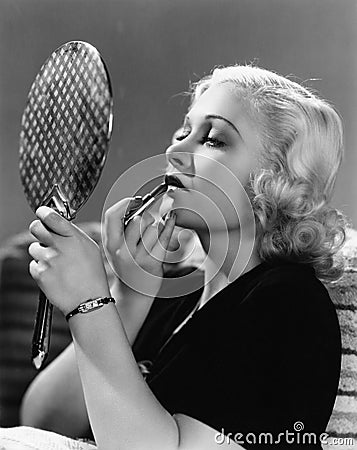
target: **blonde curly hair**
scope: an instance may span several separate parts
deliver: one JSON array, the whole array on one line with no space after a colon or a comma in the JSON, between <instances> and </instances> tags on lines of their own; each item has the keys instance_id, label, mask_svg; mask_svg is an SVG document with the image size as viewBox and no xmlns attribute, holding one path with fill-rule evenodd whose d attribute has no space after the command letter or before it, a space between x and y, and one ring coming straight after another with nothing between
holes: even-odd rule
<instances>
[{"instance_id":1,"label":"blonde curly hair","mask_svg":"<svg viewBox=\"0 0 357 450\"><path fill-rule=\"evenodd\" d=\"M343 273L343 259L336 256L345 240L346 217L338 210L329 205L333 192L337 173L343 158L343 130L340 116L333 107L308 89L297 83L270 71L248 65L238 65L214 69L213 73L192 85L191 106L203 92L213 85L228 83L232 88L232 94L245 104L248 113L258 126L263 149L261 153L259 170L251 174L249 185L245 187L251 201L257 226L257 247L259 256L262 261L284 260L304 263L314 268L316 276L323 280L337 280Z\"/></svg>"}]
</instances>

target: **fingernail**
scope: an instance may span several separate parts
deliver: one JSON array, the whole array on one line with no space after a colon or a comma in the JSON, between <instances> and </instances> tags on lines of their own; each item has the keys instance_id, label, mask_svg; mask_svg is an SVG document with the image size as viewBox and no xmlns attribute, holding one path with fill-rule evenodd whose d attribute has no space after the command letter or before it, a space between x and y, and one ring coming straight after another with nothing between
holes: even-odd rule
<instances>
[{"instance_id":1,"label":"fingernail","mask_svg":"<svg viewBox=\"0 0 357 450\"><path fill-rule=\"evenodd\" d=\"M166 217L166 219L167 221L171 219L176 219L176 212L174 210L170 210Z\"/></svg>"},{"instance_id":2,"label":"fingernail","mask_svg":"<svg viewBox=\"0 0 357 450\"><path fill-rule=\"evenodd\" d=\"M142 202L142 197L140 196L135 196L131 201L130 199L129 206L130 207L134 207L140 205Z\"/></svg>"}]
</instances>

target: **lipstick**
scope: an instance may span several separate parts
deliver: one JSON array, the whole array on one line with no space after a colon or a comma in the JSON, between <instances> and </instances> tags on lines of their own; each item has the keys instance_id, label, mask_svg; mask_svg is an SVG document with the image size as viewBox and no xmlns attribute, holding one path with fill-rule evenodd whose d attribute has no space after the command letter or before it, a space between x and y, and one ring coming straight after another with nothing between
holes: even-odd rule
<instances>
[{"instance_id":1,"label":"lipstick","mask_svg":"<svg viewBox=\"0 0 357 450\"><path fill-rule=\"evenodd\" d=\"M172 175L165 175L164 181L143 197L141 203L134 208L127 211L125 215L122 220L125 228L131 220L133 220L136 216L140 215L144 212L159 198L170 188L184 188L184 186L181 182L176 176Z\"/></svg>"}]
</instances>

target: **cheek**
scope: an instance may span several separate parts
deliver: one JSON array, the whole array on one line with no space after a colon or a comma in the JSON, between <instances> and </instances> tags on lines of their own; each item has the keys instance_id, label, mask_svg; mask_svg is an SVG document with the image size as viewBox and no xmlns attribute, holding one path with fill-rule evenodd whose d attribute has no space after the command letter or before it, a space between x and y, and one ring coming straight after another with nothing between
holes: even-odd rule
<instances>
[{"instance_id":1,"label":"cheek","mask_svg":"<svg viewBox=\"0 0 357 450\"><path fill-rule=\"evenodd\" d=\"M195 157L195 176L192 180L191 193L179 192L175 195L174 207L183 207L177 211L177 225L185 226L189 223L194 227L201 227L205 224L212 226L216 229L237 228L238 224L245 222L252 216L252 207L244 188L249 180L252 160L244 152L232 157L223 153L212 158L208 157Z\"/></svg>"},{"instance_id":2,"label":"cheek","mask_svg":"<svg viewBox=\"0 0 357 450\"><path fill-rule=\"evenodd\" d=\"M235 228L237 227L238 223L245 223L253 217L252 207L245 190L245 187L249 181L250 172L242 163L242 167L236 167L234 171L218 163L215 167L205 171L205 179L197 177L195 183L196 194L195 203L197 207L196 211L206 219L207 223L215 223L216 226L220 225Z\"/></svg>"},{"instance_id":3,"label":"cheek","mask_svg":"<svg viewBox=\"0 0 357 450\"><path fill-rule=\"evenodd\" d=\"M193 180L193 187L197 193L200 193L203 197L207 197L218 206L224 209L230 204L237 205L241 204L241 200L245 195L244 187L248 183L250 175L250 169L245 161L220 161L218 160L213 163L202 165L196 169L196 176Z\"/></svg>"}]
</instances>

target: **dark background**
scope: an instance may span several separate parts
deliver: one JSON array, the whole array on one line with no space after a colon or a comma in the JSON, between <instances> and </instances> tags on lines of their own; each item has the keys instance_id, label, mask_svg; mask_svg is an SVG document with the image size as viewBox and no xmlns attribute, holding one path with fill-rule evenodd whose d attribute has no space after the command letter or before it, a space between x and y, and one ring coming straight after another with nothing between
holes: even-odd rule
<instances>
[{"instance_id":1,"label":"dark background","mask_svg":"<svg viewBox=\"0 0 357 450\"><path fill-rule=\"evenodd\" d=\"M337 183L334 204L348 216L355 226L357 222L357 154L355 147L357 132L356 122L357 62L357 0L97 0L0 0L0 242L14 233L27 227L33 216L25 200L18 175L18 139L21 119L28 91L40 67L55 48L69 40L83 40L92 43L103 55L111 74L115 99L114 133L109 157L101 179L91 198L78 216L78 220L99 220L106 195L119 175L132 165L148 156L162 153L168 144L172 133L179 125L188 101L178 94L186 90L189 82L209 73L214 66L255 61L261 66L286 75L293 74L301 81L316 78L308 83L336 106L344 118L346 151L346 157Z\"/></svg>"}]
</instances>

